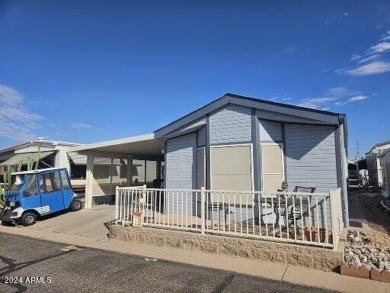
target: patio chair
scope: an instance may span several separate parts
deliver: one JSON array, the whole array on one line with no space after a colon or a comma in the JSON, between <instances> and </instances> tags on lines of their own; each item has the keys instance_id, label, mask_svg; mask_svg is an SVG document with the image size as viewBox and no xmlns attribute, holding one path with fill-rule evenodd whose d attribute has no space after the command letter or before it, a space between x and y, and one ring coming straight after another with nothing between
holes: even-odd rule
<instances>
[{"instance_id":1,"label":"patio chair","mask_svg":"<svg viewBox=\"0 0 390 293\"><path fill-rule=\"evenodd\" d=\"M297 225L299 221L302 225L297 228L303 228L303 218L309 216L310 203L307 198L302 198L298 195L292 195L288 202L287 211L288 226L292 229L290 229L290 234L295 228L294 221ZM296 186L293 191L293 193L314 193L316 189L315 187L308 187Z\"/></svg>"},{"instance_id":2,"label":"patio chair","mask_svg":"<svg viewBox=\"0 0 390 293\"><path fill-rule=\"evenodd\" d=\"M296 226L301 229L303 226L303 218L309 216L309 211L310 205L308 202L307 198L302 198L302 203L299 195L289 194L284 199L278 200L274 202L274 212L276 215L276 219L275 224L279 225L281 217L283 221L277 229L272 228L275 234L281 233L282 230L285 230L288 226L289 234L294 237L295 232L295 224L301 223L301 227ZM314 193L316 189L315 187L309 187L295 186L293 193ZM278 190L280 192L287 191L287 188L282 189Z\"/></svg>"}]
</instances>

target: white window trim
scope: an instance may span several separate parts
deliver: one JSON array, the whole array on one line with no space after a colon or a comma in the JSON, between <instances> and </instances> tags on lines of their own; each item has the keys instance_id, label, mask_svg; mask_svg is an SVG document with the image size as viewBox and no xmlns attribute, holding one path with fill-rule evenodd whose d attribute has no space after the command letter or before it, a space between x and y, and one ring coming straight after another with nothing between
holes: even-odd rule
<instances>
[{"instance_id":1,"label":"white window trim","mask_svg":"<svg viewBox=\"0 0 390 293\"><path fill-rule=\"evenodd\" d=\"M224 145L210 146L210 190L214 190L211 188L213 187L212 178L212 154L211 149L213 148L232 147L246 146L250 146L250 153L251 159L250 157L251 167L251 190L246 190L249 191L254 191L254 178L253 151L253 144L251 143L245 143L243 144L228 144ZM227 191L229 190L225 190L223 191Z\"/></svg>"}]
</instances>

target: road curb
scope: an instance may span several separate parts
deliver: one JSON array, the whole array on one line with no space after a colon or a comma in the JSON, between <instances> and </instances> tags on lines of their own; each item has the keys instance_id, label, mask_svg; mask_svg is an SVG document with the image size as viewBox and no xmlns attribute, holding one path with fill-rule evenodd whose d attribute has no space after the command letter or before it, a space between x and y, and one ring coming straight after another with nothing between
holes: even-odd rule
<instances>
[{"instance_id":1,"label":"road curb","mask_svg":"<svg viewBox=\"0 0 390 293\"><path fill-rule=\"evenodd\" d=\"M228 271L248 275L287 282L301 285L352 293L359 292L369 292L374 290L377 293L385 293L390 292L390 284L365 279L361 279L342 275L335 273L277 263L253 260L237 257L214 255L202 252L186 251L179 249L164 247L159 247L132 242L128 242L117 240L101 241L97 238L71 234L58 233L47 231L38 230L31 228L20 228L0 226L0 233L24 236L32 238L103 250L135 255L143 257L154 258L163 260Z\"/></svg>"}]
</instances>

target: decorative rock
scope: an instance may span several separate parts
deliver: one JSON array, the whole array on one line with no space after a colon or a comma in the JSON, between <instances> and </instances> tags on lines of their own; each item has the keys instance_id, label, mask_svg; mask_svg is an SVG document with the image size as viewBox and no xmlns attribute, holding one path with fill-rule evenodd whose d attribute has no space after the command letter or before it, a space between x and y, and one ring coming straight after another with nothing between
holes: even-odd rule
<instances>
[{"instance_id":1,"label":"decorative rock","mask_svg":"<svg viewBox=\"0 0 390 293\"><path fill-rule=\"evenodd\" d=\"M379 262L379 266L378 266L380 270L384 270L385 268L385 262L381 261Z\"/></svg>"},{"instance_id":2,"label":"decorative rock","mask_svg":"<svg viewBox=\"0 0 390 293\"><path fill-rule=\"evenodd\" d=\"M351 262L352 265L360 267L362 266L361 262L358 256L355 255L352 259Z\"/></svg>"},{"instance_id":3,"label":"decorative rock","mask_svg":"<svg viewBox=\"0 0 390 293\"><path fill-rule=\"evenodd\" d=\"M383 243L373 242L372 241L370 236L364 233L353 231L349 231L347 235L347 242L345 243L344 254L344 259L345 263L352 267L359 268L359 267L368 270L374 269L380 272L383 271L390 271L390 250L389 246L385 247Z\"/></svg>"},{"instance_id":4,"label":"decorative rock","mask_svg":"<svg viewBox=\"0 0 390 293\"><path fill-rule=\"evenodd\" d=\"M369 262L370 267L373 269L377 269L375 265L371 262Z\"/></svg>"},{"instance_id":5,"label":"decorative rock","mask_svg":"<svg viewBox=\"0 0 390 293\"><path fill-rule=\"evenodd\" d=\"M369 271L370 271L372 267L370 265L366 264L363 266L363 267Z\"/></svg>"}]
</instances>

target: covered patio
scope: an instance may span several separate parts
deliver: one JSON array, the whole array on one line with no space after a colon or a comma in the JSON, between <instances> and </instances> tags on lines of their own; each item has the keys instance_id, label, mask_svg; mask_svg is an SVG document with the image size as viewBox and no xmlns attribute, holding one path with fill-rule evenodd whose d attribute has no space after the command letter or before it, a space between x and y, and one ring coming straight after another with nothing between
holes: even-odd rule
<instances>
[{"instance_id":1,"label":"covered patio","mask_svg":"<svg viewBox=\"0 0 390 293\"><path fill-rule=\"evenodd\" d=\"M155 138L153 134L143 135L79 146L72 148L71 151L83 155L87 156L86 180L85 195L85 208L91 208L93 204L113 202L116 186L124 187L145 185L148 187L155 187L164 180L163 176L164 160L164 142Z\"/></svg>"}]
</instances>

